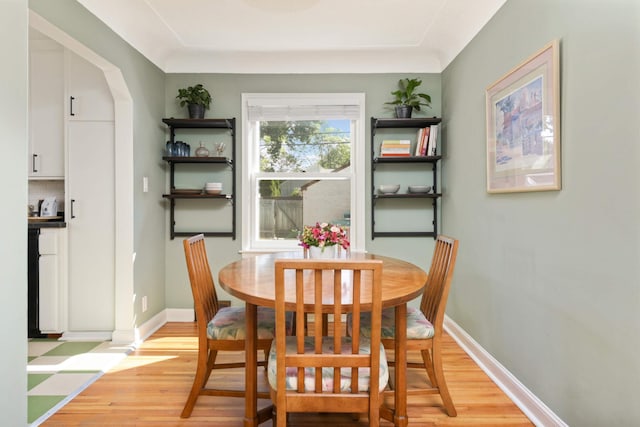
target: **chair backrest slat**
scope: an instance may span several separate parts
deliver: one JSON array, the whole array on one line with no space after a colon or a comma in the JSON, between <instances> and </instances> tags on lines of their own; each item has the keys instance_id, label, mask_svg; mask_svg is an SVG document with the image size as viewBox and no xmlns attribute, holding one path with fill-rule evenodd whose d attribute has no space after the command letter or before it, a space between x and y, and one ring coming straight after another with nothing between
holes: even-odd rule
<instances>
[{"instance_id":1,"label":"chair backrest slat","mask_svg":"<svg viewBox=\"0 0 640 427\"><path fill-rule=\"evenodd\" d=\"M185 256L194 302L199 338L206 339L206 333L208 321L218 312L219 306L214 281L211 272L208 260L204 238L204 234L198 234L183 241Z\"/></svg>"},{"instance_id":2,"label":"chair backrest slat","mask_svg":"<svg viewBox=\"0 0 640 427\"><path fill-rule=\"evenodd\" d=\"M440 331L444 316L445 309L457 255L458 245L458 240L443 235L439 235L436 240L436 244L424 292L421 301L420 307L426 318L436 327L436 331Z\"/></svg>"}]
</instances>

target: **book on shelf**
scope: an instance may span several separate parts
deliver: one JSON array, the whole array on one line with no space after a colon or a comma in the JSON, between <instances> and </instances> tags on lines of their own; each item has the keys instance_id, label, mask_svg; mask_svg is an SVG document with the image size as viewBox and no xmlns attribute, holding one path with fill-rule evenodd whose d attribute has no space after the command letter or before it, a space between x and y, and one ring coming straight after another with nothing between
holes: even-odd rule
<instances>
[{"instance_id":1,"label":"book on shelf","mask_svg":"<svg viewBox=\"0 0 640 427\"><path fill-rule=\"evenodd\" d=\"M416 140L416 146L414 154L416 156L420 156L421 150L422 139L423 139L424 128L422 128L418 130Z\"/></svg>"},{"instance_id":2,"label":"book on shelf","mask_svg":"<svg viewBox=\"0 0 640 427\"><path fill-rule=\"evenodd\" d=\"M409 152L405 152L407 153L385 153L381 154L381 157L411 157L411 153Z\"/></svg>"},{"instance_id":3,"label":"book on shelf","mask_svg":"<svg viewBox=\"0 0 640 427\"><path fill-rule=\"evenodd\" d=\"M431 128L427 127L423 129L423 138L421 143L421 147L420 156L425 156L427 152L427 147L428 141L430 137L430 129Z\"/></svg>"},{"instance_id":4,"label":"book on shelf","mask_svg":"<svg viewBox=\"0 0 640 427\"><path fill-rule=\"evenodd\" d=\"M390 147L396 147L409 148L411 143L410 140L383 140L381 146L381 148Z\"/></svg>"},{"instance_id":5,"label":"book on shelf","mask_svg":"<svg viewBox=\"0 0 640 427\"><path fill-rule=\"evenodd\" d=\"M391 143L389 144L385 144L381 146L381 149L387 149L394 148L405 149L409 148L409 145L405 144L397 144Z\"/></svg>"},{"instance_id":6,"label":"book on shelf","mask_svg":"<svg viewBox=\"0 0 640 427\"><path fill-rule=\"evenodd\" d=\"M426 155L429 156L434 156L436 155L437 145L437 141L439 126L437 125L431 125L430 128L430 133L427 146Z\"/></svg>"},{"instance_id":7,"label":"book on shelf","mask_svg":"<svg viewBox=\"0 0 640 427\"><path fill-rule=\"evenodd\" d=\"M411 141L407 139L385 139L383 140L382 141L382 145L393 144L411 145Z\"/></svg>"},{"instance_id":8,"label":"book on shelf","mask_svg":"<svg viewBox=\"0 0 640 427\"><path fill-rule=\"evenodd\" d=\"M407 152L384 152L386 153L381 153L381 156L379 157L410 157L411 155L411 153Z\"/></svg>"},{"instance_id":9,"label":"book on shelf","mask_svg":"<svg viewBox=\"0 0 640 427\"><path fill-rule=\"evenodd\" d=\"M388 147L390 148L385 148L381 150L381 152L382 154L387 153L405 153L410 154L410 150L404 148L400 148Z\"/></svg>"},{"instance_id":10,"label":"book on shelf","mask_svg":"<svg viewBox=\"0 0 640 427\"><path fill-rule=\"evenodd\" d=\"M416 147L414 152L414 156L425 156L427 152L427 146L429 138L430 132L430 127L426 127L418 130L416 141Z\"/></svg>"},{"instance_id":11,"label":"book on shelf","mask_svg":"<svg viewBox=\"0 0 640 427\"><path fill-rule=\"evenodd\" d=\"M380 151L381 157L392 156L410 156L411 152L411 140L383 140L381 144Z\"/></svg>"}]
</instances>

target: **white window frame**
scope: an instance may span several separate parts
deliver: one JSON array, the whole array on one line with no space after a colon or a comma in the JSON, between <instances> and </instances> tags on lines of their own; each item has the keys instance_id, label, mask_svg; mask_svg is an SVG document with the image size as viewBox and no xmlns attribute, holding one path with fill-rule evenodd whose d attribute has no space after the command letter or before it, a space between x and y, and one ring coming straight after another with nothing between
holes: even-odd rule
<instances>
[{"instance_id":1,"label":"white window frame","mask_svg":"<svg viewBox=\"0 0 640 427\"><path fill-rule=\"evenodd\" d=\"M249 122L248 105L284 105L293 107L298 106L329 105L359 106L358 116L352 128L352 151L350 171L327 174L294 173L284 174L292 178L317 179L328 179L348 176L351 184L350 239L351 251L364 251L365 233L365 159L366 155L365 138L365 93L242 93L242 195L241 218L242 252L269 252L300 249L295 240L258 240L258 191L256 183L260 176L259 165L259 147L252 143L258 130L257 122Z\"/></svg>"}]
</instances>

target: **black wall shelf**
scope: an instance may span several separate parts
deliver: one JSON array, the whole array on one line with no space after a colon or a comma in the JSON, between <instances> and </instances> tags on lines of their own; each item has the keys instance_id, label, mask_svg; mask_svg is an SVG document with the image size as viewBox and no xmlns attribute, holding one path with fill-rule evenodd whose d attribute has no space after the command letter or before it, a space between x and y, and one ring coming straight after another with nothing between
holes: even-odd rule
<instances>
[{"instance_id":1,"label":"black wall shelf","mask_svg":"<svg viewBox=\"0 0 640 427\"><path fill-rule=\"evenodd\" d=\"M372 239L379 237L436 237L438 233L438 203L442 195L439 191L437 170L438 164L442 157L440 155L430 156L382 157L377 155L375 148L378 129L419 129L439 124L442 120L436 117L430 118L412 118L408 119L386 118L379 118L371 117L371 183L372 187L371 204ZM424 208L432 212L431 225L432 231L384 231L376 228L376 201L387 200L413 200L417 202L431 202L431 208ZM431 166L432 180L432 193L410 193L378 194L376 190L376 169L382 165L400 165L409 163L416 164L424 163Z\"/></svg>"},{"instance_id":2,"label":"black wall shelf","mask_svg":"<svg viewBox=\"0 0 640 427\"><path fill-rule=\"evenodd\" d=\"M168 163L170 168L170 191L162 197L170 201L170 236L172 240L179 236L190 236L201 233L210 237L231 237L234 241L236 237L236 210L235 195L236 191L235 156L236 151L235 130L235 118L225 119L183 119L165 118L161 120L170 128L170 142L175 142L176 129L226 129L230 132L232 157L195 157L165 156L161 158ZM227 231L176 231L175 213L176 201L182 199L197 199L208 200L212 202L227 202L232 204L231 230ZM226 166L230 168L232 179L231 192L227 194L207 194L203 192L199 193L185 193L175 189L176 164L208 164L214 167Z\"/></svg>"}]
</instances>

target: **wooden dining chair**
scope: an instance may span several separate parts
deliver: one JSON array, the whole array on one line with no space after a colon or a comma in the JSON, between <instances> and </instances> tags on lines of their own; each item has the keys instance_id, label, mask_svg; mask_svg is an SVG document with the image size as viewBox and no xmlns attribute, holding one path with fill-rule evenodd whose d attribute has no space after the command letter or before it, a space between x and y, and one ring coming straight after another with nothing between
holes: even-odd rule
<instances>
[{"instance_id":1,"label":"wooden dining chair","mask_svg":"<svg viewBox=\"0 0 640 427\"><path fill-rule=\"evenodd\" d=\"M183 240L185 256L194 302L198 333L198 352L196 372L191 390L181 414L182 418L189 418L200 395L244 397L245 391L207 387L212 370L217 369L244 368L244 357L239 362L215 363L219 351L244 351L246 334L245 325L245 307L221 307L217 297L215 286L207 256L203 233ZM265 360L258 363L265 367L271 343L275 335L275 312L272 308L258 307L258 338L257 349L264 352ZM259 397L268 399L269 393L259 393Z\"/></svg>"},{"instance_id":2,"label":"wooden dining chair","mask_svg":"<svg viewBox=\"0 0 640 427\"><path fill-rule=\"evenodd\" d=\"M382 260L286 260L275 260L276 337L269 356L268 369L268 379L275 408L275 421L278 427L286 426L287 414L294 412L314 412L368 414L369 425L378 427L383 394L389 376L385 353L380 341L381 313L381 288ZM333 336L323 336L322 322L314 322L311 336L306 335L304 328L298 328L292 336L286 336L285 317L287 310L293 310L300 325L306 314L313 313L315 319L321 319L323 312L323 301L329 305L335 321ZM352 312L359 320L363 302L367 303L366 310L372 310L371 322L374 328L370 337L365 338L356 332L351 338L341 334L344 312Z\"/></svg>"},{"instance_id":3,"label":"wooden dining chair","mask_svg":"<svg viewBox=\"0 0 640 427\"><path fill-rule=\"evenodd\" d=\"M407 338L406 347L407 351L420 351L423 363L411 362L407 363L407 367L425 369L429 378L430 386L408 389L406 394L440 394L447 414L452 417L456 417L457 413L449 392L443 372L441 351L442 346L443 321L458 249L458 240L440 234L436 239L436 243L426 284L419 308L407 307ZM394 349L395 325L394 309L385 309L382 314L382 343L386 349ZM369 336L376 328L368 313L361 313L360 335ZM352 321L352 316L347 316L347 330L350 335L357 326ZM389 361L389 365L393 366L393 361Z\"/></svg>"}]
</instances>

